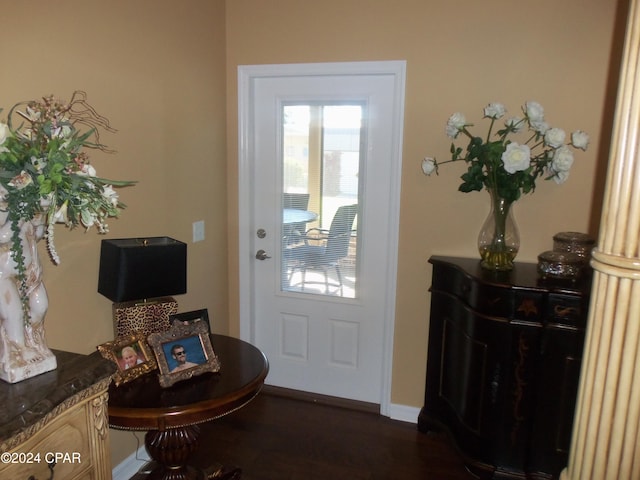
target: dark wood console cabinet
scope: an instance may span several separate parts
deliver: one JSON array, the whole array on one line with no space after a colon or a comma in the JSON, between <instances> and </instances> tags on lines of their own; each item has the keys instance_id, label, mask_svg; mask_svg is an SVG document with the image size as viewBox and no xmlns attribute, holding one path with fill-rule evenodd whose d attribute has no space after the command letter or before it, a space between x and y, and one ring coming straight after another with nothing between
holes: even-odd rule
<instances>
[{"instance_id":1,"label":"dark wood console cabinet","mask_svg":"<svg viewBox=\"0 0 640 480\"><path fill-rule=\"evenodd\" d=\"M512 271L496 273L481 269L477 259L433 257L429 261L433 267L425 400L418 419L419 431L446 430L461 453L468 469L480 479L556 479L567 463L584 338L590 280L586 279L580 284L555 284L537 280L536 264L518 263Z\"/></svg>"}]
</instances>

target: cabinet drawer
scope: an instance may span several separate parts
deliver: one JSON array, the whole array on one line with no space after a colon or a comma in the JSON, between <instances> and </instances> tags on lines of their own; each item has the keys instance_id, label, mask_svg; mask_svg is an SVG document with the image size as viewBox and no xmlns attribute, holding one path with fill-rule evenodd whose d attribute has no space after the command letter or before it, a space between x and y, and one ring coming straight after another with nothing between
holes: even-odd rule
<instances>
[{"instance_id":1,"label":"cabinet drawer","mask_svg":"<svg viewBox=\"0 0 640 480\"><path fill-rule=\"evenodd\" d=\"M434 264L433 269L432 286L432 290L441 291L457 297L465 303L469 304L469 298L472 293L472 279L459 270L447 264Z\"/></svg>"},{"instance_id":2,"label":"cabinet drawer","mask_svg":"<svg viewBox=\"0 0 640 480\"><path fill-rule=\"evenodd\" d=\"M506 319L515 319L532 322L541 322L545 312L545 298L546 292L530 288L521 288L504 282L504 278L498 277L489 279L490 274L485 272L486 279L470 275L449 263L434 262L431 291L445 293L452 295L479 314Z\"/></svg>"},{"instance_id":3,"label":"cabinet drawer","mask_svg":"<svg viewBox=\"0 0 640 480\"><path fill-rule=\"evenodd\" d=\"M545 301L546 295L543 293L525 289L514 289L514 308L513 317L522 321L542 322L545 311Z\"/></svg>"},{"instance_id":4,"label":"cabinet drawer","mask_svg":"<svg viewBox=\"0 0 640 480\"><path fill-rule=\"evenodd\" d=\"M509 318L513 309L513 299L510 290L499 287L495 287L490 285L476 284L475 281L472 287L469 301L469 305L480 314L491 316Z\"/></svg>"},{"instance_id":5,"label":"cabinet drawer","mask_svg":"<svg viewBox=\"0 0 640 480\"><path fill-rule=\"evenodd\" d=\"M584 321L586 308L581 298L576 296L560 294L549 294L547 317L548 322L564 324L575 327L584 327Z\"/></svg>"},{"instance_id":6,"label":"cabinet drawer","mask_svg":"<svg viewBox=\"0 0 640 480\"><path fill-rule=\"evenodd\" d=\"M51 478L51 473L48 466L48 461L55 459L55 454L68 454L63 457L59 457L53 470L55 479L69 479L84 478L92 467L92 462L89 437L87 431L88 427L87 414L85 408L76 408L62 414L41 430L39 434L10 452L15 455L18 463L0 463L0 479L26 479L32 477L38 480Z\"/></svg>"},{"instance_id":7,"label":"cabinet drawer","mask_svg":"<svg viewBox=\"0 0 640 480\"><path fill-rule=\"evenodd\" d=\"M461 302L481 314L498 317L508 318L514 306L510 290L503 287L480 283L459 270L448 265L435 264L434 269L433 281L431 291L446 293L455 297Z\"/></svg>"}]
</instances>

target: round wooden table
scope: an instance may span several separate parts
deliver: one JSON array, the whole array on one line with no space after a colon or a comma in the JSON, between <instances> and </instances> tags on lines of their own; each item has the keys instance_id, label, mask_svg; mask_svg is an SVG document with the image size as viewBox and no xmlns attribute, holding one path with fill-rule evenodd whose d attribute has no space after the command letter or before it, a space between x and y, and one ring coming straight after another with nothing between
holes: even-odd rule
<instances>
[{"instance_id":1,"label":"round wooden table","mask_svg":"<svg viewBox=\"0 0 640 480\"><path fill-rule=\"evenodd\" d=\"M212 334L211 340L214 351L222 365L219 373L206 373L178 383L169 388L161 388L156 373L148 374L116 387L112 382L109 391L108 413L110 426L117 429L130 430L147 430L145 437L145 448L157 465L147 478L154 479L190 480L207 478L207 474L188 465L188 459L198 448L199 424L223 416L243 407L260 392L268 372L268 361L262 352L247 342L227 336ZM217 467L216 474L209 474L211 478L224 478Z\"/></svg>"}]
</instances>

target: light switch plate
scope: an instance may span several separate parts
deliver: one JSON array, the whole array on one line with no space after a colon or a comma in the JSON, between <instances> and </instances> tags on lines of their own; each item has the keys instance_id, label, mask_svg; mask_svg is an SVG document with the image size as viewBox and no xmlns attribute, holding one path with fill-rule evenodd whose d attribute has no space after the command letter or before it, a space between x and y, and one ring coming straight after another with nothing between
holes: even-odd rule
<instances>
[{"instance_id":1,"label":"light switch plate","mask_svg":"<svg viewBox=\"0 0 640 480\"><path fill-rule=\"evenodd\" d=\"M193 223L193 243L197 242L204 241L205 237L205 225L203 220L199 221L197 221Z\"/></svg>"}]
</instances>

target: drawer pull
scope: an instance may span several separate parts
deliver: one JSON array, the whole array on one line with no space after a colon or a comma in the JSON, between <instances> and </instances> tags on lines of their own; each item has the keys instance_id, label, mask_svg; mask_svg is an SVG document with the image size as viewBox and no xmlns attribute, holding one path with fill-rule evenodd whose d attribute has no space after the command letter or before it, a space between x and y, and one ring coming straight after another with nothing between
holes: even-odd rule
<instances>
[{"instance_id":1,"label":"drawer pull","mask_svg":"<svg viewBox=\"0 0 640 480\"><path fill-rule=\"evenodd\" d=\"M45 480L54 480L54 469L56 465L56 461L54 459L53 461L48 463L48 467L50 471L50 475L48 479ZM35 477L36 476L31 475L30 475L27 480L40 480Z\"/></svg>"},{"instance_id":2,"label":"drawer pull","mask_svg":"<svg viewBox=\"0 0 640 480\"><path fill-rule=\"evenodd\" d=\"M487 304L490 308L491 307L497 304L501 301L501 297L496 297L492 299L487 299Z\"/></svg>"},{"instance_id":3,"label":"drawer pull","mask_svg":"<svg viewBox=\"0 0 640 480\"><path fill-rule=\"evenodd\" d=\"M579 309L575 307L569 307L560 305L556 305L554 308L554 312L556 315L563 316L567 316L571 314L578 315L579 313Z\"/></svg>"},{"instance_id":4,"label":"drawer pull","mask_svg":"<svg viewBox=\"0 0 640 480\"><path fill-rule=\"evenodd\" d=\"M519 312L523 312L526 317L530 314L537 315L538 313L538 309L533 299L523 299L522 303L520 305L517 310Z\"/></svg>"}]
</instances>

